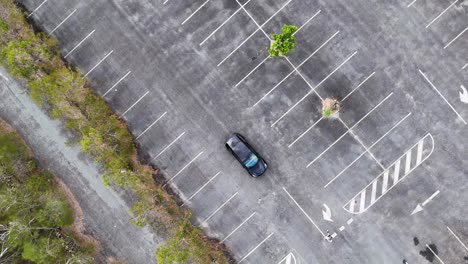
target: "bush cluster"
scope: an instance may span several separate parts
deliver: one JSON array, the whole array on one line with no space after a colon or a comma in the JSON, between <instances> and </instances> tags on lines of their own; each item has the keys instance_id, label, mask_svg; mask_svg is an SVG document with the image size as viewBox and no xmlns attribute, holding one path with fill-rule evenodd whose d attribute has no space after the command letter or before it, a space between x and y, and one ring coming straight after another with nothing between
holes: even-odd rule
<instances>
[{"instance_id":1,"label":"bush cluster","mask_svg":"<svg viewBox=\"0 0 468 264\"><path fill-rule=\"evenodd\" d=\"M285 56L294 48L296 43L296 39L293 34L297 31L297 27L292 25L284 25L282 28L282 33L280 34L273 34L272 36L273 42L270 47L269 52L270 56L275 57L281 56Z\"/></svg>"},{"instance_id":2,"label":"bush cluster","mask_svg":"<svg viewBox=\"0 0 468 264\"><path fill-rule=\"evenodd\" d=\"M212 262L227 263L227 259L222 251L218 249L218 245L211 243L186 220L190 217L190 211L178 208L174 198L170 195L159 185L155 184L152 176L157 172L150 167L142 165L137 159L137 151L132 137L125 123L118 119L112 112L104 100L92 92L86 80L81 77L81 71L66 66L61 57L56 40L50 38L42 33L35 33L27 21L22 11L15 5L14 0L0 0L0 31L0 62L14 77L25 82L30 92L32 99L44 108L53 117L62 120L67 128L76 135L76 140L81 146L84 152L92 156L95 160L103 165L105 172L103 180L106 185L115 184L123 188L130 188L138 198L131 211L134 217L133 221L137 226L142 226L148 223L157 228L164 231L171 237L168 241L182 240L182 250L189 252L203 252L199 254L193 254L186 258L192 263L208 263ZM159 263L174 263L168 256L167 260ZM187 232L178 232L182 227Z\"/></svg>"}]
</instances>

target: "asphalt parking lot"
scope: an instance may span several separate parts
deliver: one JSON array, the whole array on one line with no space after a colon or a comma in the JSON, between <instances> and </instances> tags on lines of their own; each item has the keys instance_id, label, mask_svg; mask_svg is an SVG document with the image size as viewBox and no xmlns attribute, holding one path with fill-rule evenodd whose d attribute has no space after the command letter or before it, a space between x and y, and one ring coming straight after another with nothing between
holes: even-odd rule
<instances>
[{"instance_id":1,"label":"asphalt parking lot","mask_svg":"<svg viewBox=\"0 0 468 264\"><path fill-rule=\"evenodd\" d=\"M226 243L239 263L403 263L468 263L468 198L464 186L468 179L468 94L462 87L468 86L468 2L423 0L385 1L225 0L176 1L116 0L109 1L73 0L22 0L32 16L50 35L57 38L63 53L71 63L80 67L95 89L128 124L142 150L145 161L161 168L167 177L167 186L174 189L194 212L194 221L210 235ZM271 165L267 174L259 179L250 178L224 147L224 140L233 132L239 132L248 138ZM285 58L268 58L269 36L279 31L283 24L296 24L297 48ZM322 119L320 113L321 101L328 97L340 99L343 110L337 119ZM333 238L332 244L326 241L327 229Z\"/></svg>"}]
</instances>

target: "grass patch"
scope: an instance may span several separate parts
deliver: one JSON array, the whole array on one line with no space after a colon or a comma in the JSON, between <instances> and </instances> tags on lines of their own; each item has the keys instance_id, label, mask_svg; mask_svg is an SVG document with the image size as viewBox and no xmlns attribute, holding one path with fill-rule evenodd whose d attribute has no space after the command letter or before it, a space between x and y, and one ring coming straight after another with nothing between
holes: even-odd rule
<instances>
[{"instance_id":1,"label":"grass patch","mask_svg":"<svg viewBox=\"0 0 468 264\"><path fill-rule=\"evenodd\" d=\"M148 224L165 233L169 236L167 247L176 244L179 251L187 252L181 262L194 263L229 263L221 244L213 243L189 222L190 211L178 208L174 198L159 185L154 182L153 177L157 172L152 168L143 165L136 159L137 151L132 137L126 125L114 115L104 100L92 92L86 80L81 78L81 72L67 66L62 59L56 41L41 33L34 32L32 26L25 20L25 15L15 4L15 0L0 0L0 28L4 33L0 35L0 63L16 78L26 83L32 99L46 110L50 116L62 120L67 128L76 135L76 143L80 144L83 150L104 166L105 171L103 182L107 185L115 184L123 188L131 189L138 199L131 210L134 224L141 226ZM181 260L170 256L174 251L162 246L156 253L160 257L162 263L174 263L174 259ZM30 247L32 253L35 248Z\"/></svg>"}]
</instances>

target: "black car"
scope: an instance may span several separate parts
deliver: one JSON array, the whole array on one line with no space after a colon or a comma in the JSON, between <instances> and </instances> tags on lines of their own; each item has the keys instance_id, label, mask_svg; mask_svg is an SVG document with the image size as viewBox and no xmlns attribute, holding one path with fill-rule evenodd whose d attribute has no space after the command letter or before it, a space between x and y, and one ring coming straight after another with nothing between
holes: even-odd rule
<instances>
[{"instance_id":1,"label":"black car","mask_svg":"<svg viewBox=\"0 0 468 264\"><path fill-rule=\"evenodd\" d=\"M253 177L258 177L265 173L267 169L268 165L264 160L250 145L243 136L237 133L233 133L226 142L226 147L235 157L249 173Z\"/></svg>"}]
</instances>

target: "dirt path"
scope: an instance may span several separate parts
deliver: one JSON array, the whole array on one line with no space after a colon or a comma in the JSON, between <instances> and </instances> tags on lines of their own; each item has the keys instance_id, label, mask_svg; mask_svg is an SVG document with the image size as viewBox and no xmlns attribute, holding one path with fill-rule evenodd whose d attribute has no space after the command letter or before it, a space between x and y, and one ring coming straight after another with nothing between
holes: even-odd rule
<instances>
[{"instance_id":1,"label":"dirt path","mask_svg":"<svg viewBox=\"0 0 468 264\"><path fill-rule=\"evenodd\" d=\"M102 183L98 166L87 158L77 146L66 146L67 138L58 121L52 120L34 104L20 86L8 75L4 69L0 68L0 116L4 119L21 134L33 151L41 166L52 171L66 184L78 201L83 211L83 221L86 232L99 240L104 254L132 264L140 263L144 264L155 263L154 252L157 244L164 240L154 234L147 228L138 228L129 222L130 216L128 212L129 206L116 192L106 187Z\"/></svg>"}]
</instances>

